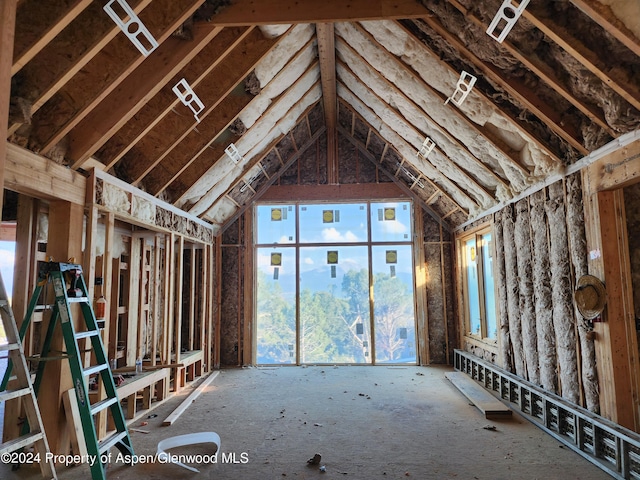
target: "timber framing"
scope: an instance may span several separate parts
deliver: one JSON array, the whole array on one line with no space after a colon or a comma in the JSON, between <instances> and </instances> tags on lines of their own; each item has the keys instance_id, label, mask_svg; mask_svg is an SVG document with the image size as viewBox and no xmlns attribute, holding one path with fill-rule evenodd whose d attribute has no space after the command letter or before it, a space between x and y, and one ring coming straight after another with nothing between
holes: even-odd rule
<instances>
[{"instance_id":1,"label":"timber framing","mask_svg":"<svg viewBox=\"0 0 640 480\"><path fill-rule=\"evenodd\" d=\"M414 18L425 15L426 11L419 3L413 0L358 0L347 2L336 0L330 0L320 3L313 0L304 0L292 3L281 0L270 0L266 1L252 0L237 0L231 5L223 9L212 17L211 21L217 25L228 26L254 24L327 23L355 20L369 20L395 18Z\"/></svg>"},{"instance_id":2,"label":"timber framing","mask_svg":"<svg viewBox=\"0 0 640 480\"><path fill-rule=\"evenodd\" d=\"M181 390L196 377L222 366L252 364L258 351L256 279L261 261L254 246L255 202L412 199L417 364L448 363L459 347L507 368L521 377L636 431L640 431L640 358L634 308L634 221L622 191L640 182L640 87L636 79L640 62L640 19L623 18L615 1L581 0L531 2L502 43L485 34L498 0L301 0L294 2L279 0L126 0L159 45L146 57L102 9L106 2L84 0L4 0L0 6L0 128L0 183L6 190L1 238L17 239L14 308L23 317L39 264L48 257L74 258L83 265L91 296L107 300L102 337L115 371L128 372L142 358L144 373L121 387L130 421ZM487 224L496 248L491 257L501 284L496 291L498 342L486 330L467 335L462 237L474 235ZM68 453L68 431L61 398L72 387L67 370L59 365L43 385L43 414L55 453ZM590 325L580 317L571 297L579 277L588 272L605 282L609 300L600 320ZM30 355L38 353L40 332L47 324L47 314L38 311L24 343ZM19 405L9 404L6 435L18 435ZM477 79L460 102L451 100L463 89L463 71ZM193 92L178 96L173 87L184 78ZM107 415L96 419L100 437L110 428Z\"/></svg>"}]
</instances>

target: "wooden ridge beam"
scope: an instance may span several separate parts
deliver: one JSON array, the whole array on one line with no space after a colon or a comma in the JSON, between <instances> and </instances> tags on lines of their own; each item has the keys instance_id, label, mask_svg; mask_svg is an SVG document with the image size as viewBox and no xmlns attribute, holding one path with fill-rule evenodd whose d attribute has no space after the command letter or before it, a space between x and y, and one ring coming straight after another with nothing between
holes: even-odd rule
<instances>
[{"instance_id":1,"label":"wooden ridge beam","mask_svg":"<svg viewBox=\"0 0 640 480\"><path fill-rule=\"evenodd\" d=\"M235 0L231 5L221 9L219 13L212 16L211 20L214 24L223 26L240 25L290 24L301 23L326 23L361 20L377 20L395 18L415 18L426 15L427 9L415 0L327 0L320 2L313 0L300 0L293 2L282 0Z\"/></svg>"},{"instance_id":2,"label":"wooden ridge beam","mask_svg":"<svg viewBox=\"0 0 640 480\"><path fill-rule=\"evenodd\" d=\"M180 180L179 176L176 182L184 182L184 184L189 186L181 191L179 197L174 193L172 196L180 201L182 197L197 180L208 171L215 168L219 159L226 155L224 151L227 145L227 142L214 144L189 167L181 176L188 175L188 180ZM219 185L220 180L214 184L210 185L208 190L194 205L190 207L189 212L194 215L201 216L214 204L225 189ZM298 105L321 82L318 79L297 101L279 118L286 118L290 111ZM297 79L290 89L295 88L298 83L305 81L307 77L314 74L314 68L308 68L306 72ZM269 106L269 110L282 109L283 96ZM243 135L251 138L252 133L262 125L258 122ZM255 152L255 147L243 156L252 159L261 152ZM268 137L278 126L277 122L268 133L263 137ZM249 159L247 163L251 164L254 161ZM271 144L275 146L275 139ZM286 160L281 158L283 164ZM258 143L261 139L254 142Z\"/></svg>"},{"instance_id":3,"label":"wooden ridge beam","mask_svg":"<svg viewBox=\"0 0 640 480\"><path fill-rule=\"evenodd\" d=\"M618 136L608 124L602 111L591 105L587 105L572 94L569 89L553 70L546 64L536 58L528 56L516 46L507 40L500 45L529 70L537 76L545 83L579 110L590 120L600 127L613 138ZM446 0L462 13L464 17L483 29L486 29L486 25L476 16L469 10L456 0Z\"/></svg>"},{"instance_id":4,"label":"wooden ridge beam","mask_svg":"<svg viewBox=\"0 0 640 480\"><path fill-rule=\"evenodd\" d=\"M596 0L570 0L571 3L597 23L602 27L610 34L623 44L639 57L640 55L640 39L619 19L614 15L610 7Z\"/></svg>"},{"instance_id":5,"label":"wooden ridge beam","mask_svg":"<svg viewBox=\"0 0 640 480\"><path fill-rule=\"evenodd\" d=\"M325 125L327 129L327 167L328 183L333 184L338 184L338 170L337 147L335 128L337 121L336 69L335 50L335 31L333 23L318 23L316 26L316 34L318 42L318 53L320 64L321 79L323 95L323 102L325 117Z\"/></svg>"},{"instance_id":6,"label":"wooden ridge beam","mask_svg":"<svg viewBox=\"0 0 640 480\"><path fill-rule=\"evenodd\" d=\"M107 170L111 168L127 154L146 134L178 105L180 101L172 90L173 84L183 78L188 78L192 88L197 87L202 80L229 54L242 39L252 31L253 27L234 27L225 29L215 37L211 41L200 53L193 58L181 72L152 98L107 141L99 150L96 155L106 166Z\"/></svg>"},{"instance_id":7,"label":"wooden ridge beam","mask_svg":"<svg viewBox=\"0 0 640 480\"><path fill-rule=\"evenodd\" d=\"M121 34L117 36L107 45L83 68L81 76L74 77L63 87L59 93L34 115L33 124L39 126L33 130L31 139L41 152L46 153L57 144L94 108L116 88L121 84L124 79L142 63L145 59L125 35ZM154 0L152 8L145 9L139 14L141 20L160 45L193 14L201 4L201 0Z\"/></svg>"},{"instance_id":8,"label":"wooden ridge beam","mask_svg":"<svg viewBox=\"0 0 640 480\"><path fill-rule=\"evenodd\" d=\"M158 174L162 169L154 170L165 158L169 161L168 155L194 130L199 130L199 125L207 121L209 116L224 99L228 95L246 78L256 65L284 36L273 38L265 38L259 29L253 29L209 74L194 90L206 108L199 116L200 122L196 121L192 113L187 107L180 105L159 123L136 146L137 155L127 157L133 184L137 185L144 179L144 183L150 192L157 194L164 185L162 179L158 179Z\"/></svg>"},{"instance_id":9,"label":"wooden ridge beam","mask_svg":"<svg viewBox=\"0 0 640 480\"><path fill-rule=\"evenodd\" d=\"M390 90L397 90L398 94L405 99L407 103L420 112L420 114L432 124L440 135L444 136L455 147L463 151L467 157L463 163L467 160L475 164L496 182L496 186L500 185L508 189L509 187L503 178L502 178L486 165L469 150L469 148L452 135L416 103L384 76L377 74L378 78L387 84ZM347 48L354 54L359 55L351 46L342 39L339 39L340 44ZM420 80L421 85L430 91L434 92L426 83ZM339 63L350 72L350 67L342 62ZM376 70L363 59L363 60L374 72ZM424 138L424 133L421 131L419 137ZM398 62L398 68L402 68L402 63ZM452 163L456 164L455 160L448 158ZM381 98L378 95L372 92L377 98Z\"/></svg>"},{"instance_id":10,"label":"wooden ridge beam","mask_svg":"<svg viewBox=\"0 0 640 480\"><path fill-rule=\"evenodd\" d=\"M603 59L599 58L597 54L588 48L576 37L564 27L555 21L553 17L545 14L540 4L535 2L524 10L524 17L584 66L588 70L605 84L637 109L640 110L640 88L636 79L631 83L621 75L617 68L610 68ZM629 78L633 78L632 72Z\"/></svg>"},{"instance_id":11,"label":"wooden ridge beam","mask_svg":"<svg viewBox=\"0 0 640 480\"><path fill-rule=\"evenodd\" d=\"M189 134L180 144L180 148L174 149L171 156L166 157L161 164L161 169L151 172L151 176L158 178L157 183L162 187L157 191L164 191L177 178L208 148L220 138L227 133L227 129L249 104L254 97L248 93L242 91L242 94L227 95L214 109L204 122L199 125L197 130L192 130ZM303 47L291 61L295 60L307 47ZM310 45L314 42L312 38L307 44ZM277 75L272 81L278 81Z\"/></svg>"},{"instance_id":12,"label":"wooden ridge beam","mask_svg":"<svg viewBox=\"0 0 640 480\"><path fill-rule=\"evenodd\" d=\"M118 130L195 57L212 39L222 31L222 27L215 27L208 23L196 23L194 27L193 38L190 42L174 37L167 38L158 48L154 55L146 59L112 92L77 125L70 133L70 150L67 156L74 161L72 168L77 168L92 155Z\"/></svg>"},{"instance_id":13,"label":"wooden ridge beam","mask_svg":"<svg viewBox=\"0 0 640 480\"><path fill-rule=\"evenodd\" d=\"M580 133L574 128L563 122L562 113L555 110L553 106L539 98L535 90L526 85L522 80L516 77L508 78L493 64L477 57L458 37L447 30L435 16L421 18L425 23L443 38L488 78L502 87L510 95L530 111L558 135L584 156L589 153L580 140ZM528 133L539 145L543 142L530 133ZM517 119L510 115L509 116L514 123L520 123ZM524 121L520 128L526 128L527 124ZM546 145L545 149L552 149ZM503 114L507 115L504 109Z\"/></svg>"},{"instance_id":14,"label":"wooden ridge beam","mask_svg":"<svg viewBox=\"0 0 640 480\"><path fill-rule=\"evenodd\" d=\"M89 6L92 0L74 0L68 3L56 1L30 0L21 2L17 13L16 30L16 39L13 63L11 69L11 75L15 74L27 63L32 59L54 38L70 24L83 10Z\"/></svg>"},{"instance_id":15,"label":"wooden ridge beam","mask_svg":"<svg viewBox=\"0 0 640 480\"><path fill-rule=\"evenodd\" d=\"M27 100L31 102L31 114L35 113L58 92L61 88L91 61L120 31L119 27L104 13L100 2L91 2L89 6L80 13L73 22L53 39L29 62L21 70L24 84L21 88L25 93ZM150 4L152 0L131 0L130 5L137 14ZM19 128L20 123L10 125L9 133L13 133ZM84 38L84 44L77 43L77 38Z\"/></svg>"}]
</instances>

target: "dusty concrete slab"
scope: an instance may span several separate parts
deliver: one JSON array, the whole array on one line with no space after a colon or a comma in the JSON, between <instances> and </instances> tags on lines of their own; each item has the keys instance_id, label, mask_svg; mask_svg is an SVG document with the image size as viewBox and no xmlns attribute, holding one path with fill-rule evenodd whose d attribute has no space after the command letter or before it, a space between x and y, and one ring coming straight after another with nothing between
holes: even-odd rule
<instances>
[{"instance_id":1,"label":"dusty concrete slab","mask_svg":"<svg viewBox=\"0 0 640 480\"><path fill-rule=\"evenodd\" d=\"M445 367L348 367L319 366L315 367L284 367L223 370L213 383L171 427L161 427L162 421L188 394L171 400L154 411L158 416L147 420L148 426L134 426L151 432L147 434L132 432L132 438L137 455L147 458L155 454L158 441L172 436L212 430L221 436L221 454L217 463L192 463L201 473L191 473L177 465L152 463L131 467L115 462L117 451L112 449L113 461L108 472L109 480L134 478L157 479L191 478L240 480L291 479L356 479L360 480L413 478L422 479L474 479L485 480L570 479L591 480L609 478L605 473L516 414L510 420L488 421L443 375L452 370ZM24 468L15 473L3 464L0 468L0 479L40 479L37 468ZM67 469L59 468L59 479L89 479L87 465ZM195 445L172 453L211 455L211 445ZM317 453L321 455L320 464L310 466L306 463ZM326 473L319 470L324 464Z\"/></svg>"}]
</instances>

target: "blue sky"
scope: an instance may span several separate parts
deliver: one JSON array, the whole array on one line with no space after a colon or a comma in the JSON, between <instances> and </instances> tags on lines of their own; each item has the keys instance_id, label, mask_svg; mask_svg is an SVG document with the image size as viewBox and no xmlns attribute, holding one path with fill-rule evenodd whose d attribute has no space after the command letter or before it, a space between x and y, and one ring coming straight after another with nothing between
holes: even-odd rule
<instances>
[{"instance_id":1,"label":"blue sky","mask_svg":"<svg viewBox=\"0 0 640 480\"><path fill-rule=\"evenodd\" d=\"M12 294L14 265L15 249L15 242L0 241L0 270L9 298Z\"/></svg>"}]
</instances>

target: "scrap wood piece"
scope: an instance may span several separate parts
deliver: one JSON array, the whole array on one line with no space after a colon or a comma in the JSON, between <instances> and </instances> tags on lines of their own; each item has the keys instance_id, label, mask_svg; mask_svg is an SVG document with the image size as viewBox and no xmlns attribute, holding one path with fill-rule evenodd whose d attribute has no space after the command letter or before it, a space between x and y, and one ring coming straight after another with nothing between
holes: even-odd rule
<instances>
[{"instance_id":1,"label":"scrap wood piece","mask_svg":"<svg viewBox=\"0 0 640 480\"><path fill-rule=\"evenodd\" d=\"M192 392L189 395L162 423L163 426L169 426L173 424L179 417L196 399L213 380L218 376L219 372L217 371L212 373Z\"/></svg>"},{"instance_id":2,"label":"scrap wood piece","mask_svg":"<svg viewBox=\"0 0 640 480\"><path fill-rule=\"evenodd\" d=\"M490 419L500 418L512 415L512 411L505 405L475 381L466 374L461 372L449 372L444 375L457 388L482 412L485 414L485 418Z\"/></svg>"},{"instance_id":3,"label":"scrap wood piece","mask_svg":"<svg viewBox=\"0 0 640 480\"><path fill-rule=\"evenodd\" d=\"M63 399L64 409L69 429L71 444L74 453L83 456L84 459L88 453L85 441L75 389L73 388L63 392Z\"/></svg>"}]
</instances>

